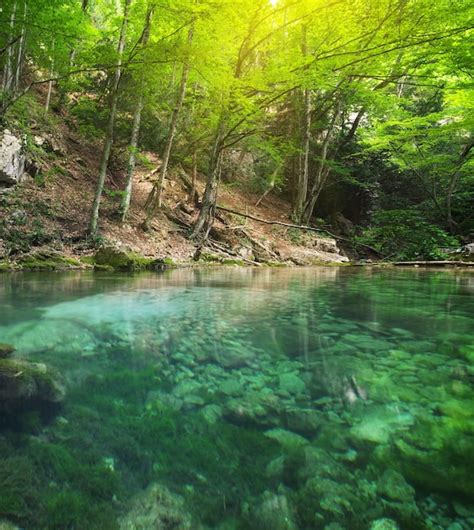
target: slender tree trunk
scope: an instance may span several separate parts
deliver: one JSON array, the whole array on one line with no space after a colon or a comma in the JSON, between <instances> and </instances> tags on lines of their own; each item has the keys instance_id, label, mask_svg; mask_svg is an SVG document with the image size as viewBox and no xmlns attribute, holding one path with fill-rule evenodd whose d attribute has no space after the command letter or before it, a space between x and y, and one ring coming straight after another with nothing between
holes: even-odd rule
<instances>
[{"instance_id":1,"label":"slender tree trunk","mask_svg":"<svg viewBox=\"0 0 474 530\"><path fill-rule=\"evenodd\" d=\"M48 84L48 89L45 106L45 114L47 114L49 110L51 99L53 84L53 82L54 81L50 80ZM55 46L55 42L53 41L52 47L52 51L53 55L51 59L50 66L49 76L52 80L54 73L54 58Z\"/></svg>"},{"instance_id":2,"label":"slender tree trunk","mask_svg":"<svg viewBox=\"0 0 474 530\"><path fill-rule=\"evenodd\" d=\"M90 220L90 235L97 235L100 204L113 141L116 113L117 113L118 93L119 86L122 73L122 64L125 45L128 21L129 9L132 0L125 0L124 12L118 47L117 62L110 97L110 104L109 117L100 165L98 181L92 210Z\"/></svg>"},{"instance_id":3,"label":"slender tree trunk","mask_svg":"<svg viewBox=\"0 0 474 530\"><path fill-rule=\"evenodd\" d=\"M197 166L198 154L197 150L194 150L192 158L192 186L189 195L189 202L195 203L197 190L196 189L197 174L198 172Z\"/></svg>"},{"instance_id":4,"label":"slender tree trunk","mask_svg":"<svg viewBox=\"0 0 474 530\"><path fill-rule=\"evenodd\" d=\"M307 199L309 176L309 161L311 133L311 92L309 89L305 89L303 94L304 106L304 131L300 169L298 176L297 192L294 209L294 217L300 222L303 215L305 203Z\"/></svg>"},{"instance_id":5,"label":"slender tree trunk","mask_svg":"<svg viewBox=\"0 0 474 530\"><path fill-rule=\"evenodd\" d=\"M121 218L123 224L126 219L131 201L133 185L133 179L136 162L136 155L140 131L141 119L144 103L144 94L145 72L142 70L140 77L138 102L135 110L132 130L132 134L129 149L129 157L127 167L127 172L126 185L121 207ZM151 23L154 8L150 7L147 11L141 44L144 48L148 43L150 35Z\"/></svg>"},{"instance_id":6,"label":"slender tree trunk","mask_svg":"<svg viewBox=\"0 0 474 530\"><path fill-rule=\"evenodd\" d=\"M304 206L307 199L309 176L309 157L311 134L311 90L306 87L303 91L303 132L302 154L300 168L298 175L297 191L294 208L294 217L299 223L303 217ZM307 29L305 25L303 28L302 45L301 47L303 56L307 56Z\"/></svg>"},{"instance_id":7,"label":"slender tree trunk","mask_svg":"<svg viewBox=\"0 0 474 530\"><path fill-rule=\"evenodd\" d=\"M454 233L456 224L453 219L452 214L452 199L457 187L461 173L462 168L471 156L471 151L474 147L474 142L472 141L466 145L461 153L456 169L452 175L450 180L446 197L446 222L448 229L450 233Z\"/></svg>"},{"instance_id":8,"label":"slender tree trunk","mask_svg":"<svg viewBox=\"0 0 474 530\"><path fill-rule=\"evenodd\" d=\"M224 112L222 112L215 136L212 153L210 158L208 176L206 186L199 215L190 238L202 244L205 241L212 226L217 200L217 195L221 166L225 125Z\"/></svg>"},{"instance_id":9,"label":"slender tree trunk","mask_svg":"<svg viewBox=\"0 0 474 530\"><path fill-rule=\"evenodd\" d=\"M23 66L24 58L24 52L26 45L26 33L27 25L26 27L27 19L27 0L25 0L23 7L23 22L20 39L18 44L17 59L14 79L13 84L13 92L16 93L20 85L21 75Z\"/></svg>"},{"instance_id":10,"label":"slender tree trunk","mask_svg":"<svg viewBox=\"0 0 474 530\"><path fill-rule=\"evenodd\" d=\"M6 93L10 92L12 87L13 77L13 58L14 50L13 46L9 46L7 52L7 56L5 65L4 69L3 82L3 91ZM13 5L13 9L11 14L10 21L9 41L13 40L15 25L17 6L16 0Z\"/></svg>"},{"instance_id":11,"label":"slender tree trunk","mask_svg":"<svg viewBox=\"0 0 474 530\"><path fill-rule=\"evenodd\" d=\"M121 217L122 223L124 223L128 214L131 201L133 185L133 179L136 162L136 154L140 130L142 110L143 110L143 94L141 91L134 115L131 139L129 149L129 157L127 165L127 170L126 185L121 206ZM143 78L141 84L143 88Z\"/></svg>"},{"instance_id":12,"label":"slender tree trunk","mask_svg":"<svg viewBox=\"0 0 474 530\"><path fill-rule=\"evenodd\" d=\"M334 112L334 114L323 141L320 160L314 182L304 207L303 220L308 225L313 214L316 203L323 188L330 172L330 168L326 166L328 151L330 142L334 133L335 125L340 113L339 106Z\"/></svg>"},{"instance_id":13,"label":"slender tree trunk","mask_svg":"<svg viewBox=\"0 0 474 530\"><path fill-rule=\"evenodd\" d=\"M167 173L171 153L177 128L179 115L185 98L190 68L189 52L182 70L182 72L177 101L173 111L165 147L162 158L162 163L158 179L155 183L147 202L149 204L144 228L149 229L153 219L162 205L162 194L164 183ZM187 43L189 47L192 43L194 32L194 28L192 25L188 33Z\"/></svg>"}]
</instances>

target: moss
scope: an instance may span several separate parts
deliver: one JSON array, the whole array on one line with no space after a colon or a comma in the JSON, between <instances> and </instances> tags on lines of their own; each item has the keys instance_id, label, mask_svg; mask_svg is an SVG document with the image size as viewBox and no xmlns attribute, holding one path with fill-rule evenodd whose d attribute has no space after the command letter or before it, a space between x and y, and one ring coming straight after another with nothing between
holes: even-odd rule
<instances>
[{"instance_id":1,"label":"moss","mask_svg":"<svg viewBox=\"0 0 474 530\"><path fill-rule=\"evenodd\" d=\"M81 262L73 258L52 252L40 252L24 255L16 261L22 270L47 271L63 270L73 268L82 268Z\"/></svg>"},{"instance_id":2,"label":"moss","mask_svg":"<svg viewBox=\"0 0 474 530\"><path fill-rule=\"evenodd\" d=\"M143 256L135 252L127 251L109 247L101 247L94 256L95 269L104 270L103 267L111 268L118 271L135 271L144 270L152 266L154 260Z\"/></svg>"},{"instance_id":3,"label":"moss","mask_svg":"<svg viewBox=\"0 0 474 530\"><path fill-rule=\"evenodd\" d=\"M236 265L240 266L244 266L245 262L241 259L237 258L226 258L220 255L209 253L204 252L199 256L199 261L208 264Z\"/></svg>"},{"instance_id":4,"label":"moss","mask_svg":"<svg viewBox=\"0 0 474 530\"><path fill-rule=\"evenodd\" d=\"M0 359L2 358L6 358L12 355L15 350L14 346L10 344L0 343Z\"/></svg>"},{"instance_id":5,"label":"moss","mask_svg":"<svg viewBox=\"0 0 474 530\"><path fill-rule=\"evenodd\" d=\"M47 502L44 514L45 523L44 528L51 530L77 528L77 529L86 528L89 530L118 530L118 525L115 516L111 507L107 505L94 503L90 498L75 490L67 490L54 493L49 498Z\"/></svg>"},{"instance_id":6,"label":"moss","mask_svg":"<svg viewBox=\"0 0 474 530\"><path fill-rule=\"evenodd\" d=\"M93 256L81 256L79 260L82 264L94 266L95 264L95 260Z\"/></svg>"},{"instance_id":7,"label":"moss","mask_svg":"<svg viewBox=\"0 0 474 530\"><path fill-rule=\"evenodd\" d=\"M23 521L33 515L34 507L39 501L38 494L38 482L34 467L28 459L24 457L8 457L10 458L0 459L0 518L5 517L19 521Z\"/></svg>"},{"instance_id":8,"label":"moss","mask_svg":"<svg viewBox=\"0 0 474 530\"><path fill-rule=\"evenodd\" d=\"M6 260L0 260L0 272L6 272L10 270L11 270L11 266L9 262Z\"/></svg>"}]
</instances>

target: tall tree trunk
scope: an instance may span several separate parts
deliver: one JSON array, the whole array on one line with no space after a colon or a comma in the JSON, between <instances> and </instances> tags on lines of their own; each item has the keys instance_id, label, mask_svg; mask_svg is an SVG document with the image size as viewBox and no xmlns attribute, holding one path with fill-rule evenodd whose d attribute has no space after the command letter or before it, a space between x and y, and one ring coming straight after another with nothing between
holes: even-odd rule
<instances>
[{"instance_id":1,"label":"tall tree trunk","mask_svg":"<svg viewBox=\"0 0 474 530\"><path fill-rule=\"evenodd\" d=\"M92 210L90 220L90 234L94 236L97 235L100 205L111 150L113 143L116 113L117 113L118 93L119 86L122 73L122 64L125 45L130 4L132 0L125 0L124 12L118 45L117 64L115 71L110 97L110 102L109 117L100 165L98 181Z\"/></svg>"},{"instance_id":2,"label":"tall tree trunk","mask_svg":"<svg viewBox=\"0 0 474 530\"><path fill-rule=\"evenodd\" d=\"M24 59L24 54L26 46L26 40L27 18L27 0L24 0L23 9L23 22L20 39L18 45L16 66L15 70L15 74L13 82L13 92L16 93L19 89Z\"/></svg>"},{"instance_id":3,"label":"tall tree trunk","mask_svg":"<svg viewBox=\"0 0 474 530\"><path fill-rule=\"evenodd\" d=\"M135 111L134 116L131 139L129 147L129 155L127 167L126 185L121 205L121 221L124 223L128 214L132 195L134 173L136 162L136 155L139 137L141 121L141 117L144 104L143 103L143 94L142 92L143 88L141 90ZM143 86L143 78L140 84Z\"/></svg>"},{"instance_id":4,"label":"tall tree trunk","mask_svg":"<svg viewBox=\"0 0 474 530\"><path fill-rule=\"evenodd\" d=\"M165 147L162 158L162 163L158 179L155 183L147 201L148 205L147 214L145 222L145 228L149 229L152 221L161 207L162 203L162 193L165 179L167 174L170 157L177 128L179 115L185 98L190 67L189 47L188 54L185 62L183 66L178 95L175 107L173 111ZM194 26L191 26L188 33L187 41L188 47L191 45L194 33Z\"/></svg>"},{"instance_id":5,"label":"tall tree trunk","mask_svg":"<svg viewBox=\"0 0 474 530\"><path fill-rule=\"evenodd\" d=\"M471 151L474 147L474 142L470 141L464 148L461 153L459 159L456 169L452 175L450 180L446 197L446 222L448 229L450 233L454 233L456 224L453 219L452 214L452 199L461 175L462 168L469 159L471 155Z\"/></svg>"},{"instance_id":6,"label":"tall tree trunk","mask_svg":"<svg viewBox=\"0 0 474 530\"><path fill-rule=\"evenodd\" d=\"M304 210L304 206L307 199L309 176L309 157L311 134L311 90L306 87L303 91L303 131L302 153L300 167L298 174L297 190L293 212L295 218L299 223L302 218ZM301 48L303 56L306 56L308 52L307 47L307 27L303 26L302 44Z\"/></svg>"},{"instance_id":7,"label":"tall tree trunk","mask_svg":"<svg viewBox=\"0 0 474 530\"><path fill-rule=\"evenodd\" d=\"M220 175L223 150L223 145L225 126L224 111L221 116L214 140L213 148L209 163L208 177L199 215L190 238L201 244L205 241L212 227L217 200L217 194Z\"/></svg>"},{"instance_id":8,"label":"tall tree trunk","mask_svg":"<svg viewBox=\"0 0 474 530\"><path fill-rule=\"evenodd\" d=\"M14 50L13 46L9 46L7 50L7 56L3 74L3 91L6 93L10 92L12 87L13 77L13 58ZM17 7L17 3L15 0L13 7L10 19L9 41L12 41L14 33L16 16Z\"/></svg>"},{"instance_id":9,"label":"tall tree trunk","mask_svg":"<svg viewBox=\"0 0 474 530\"><path fill-rule=\"evenodd\" d=\"M45 106L45 113L46 115L49 110L51 98L52 93L53 83L52 79L54 74L54 58L55 46L55 42L53 41L52 47L52 51L53 55L51 58L50 63L50 67L49 76L50 80L48 83L48 88Z\"/></svg>"},{"instance_id":10,"label":"tall tree trunk","mask_svg":"<svg viewBox=\"0 0 474 530\"><path fill-rule=\"evenodd\" d=\"M320 159L314 181L309 196L306 201L303 214L303 222L309 224L310 221L313 214L316 203L323 188L331 169L326 165L329 146L331 140L334 132L336 122L340 113L339 105L337 105L332 118L325 135L322 146Z\"/></svg>"},{"instance_id":11,"label":"tall tree trunk","mask_svg":"<svg viewBox=\"0 0 474 530\"><path fill-rule=\"evenodd\" d=\"M136 162L136 155L140 131L141 119L144 103L144 92L145 73L143 69L140 75L139 94L134 116L131 139L129 149L129 157L127 167L126 185L121 207L121 219L123 224L125 222L129 209L131 201L133 186L133 180ZM141 43L141 47L145 47L148 43L150 35L151 25L151 20L154 10L153 6L147 10Z\"/></svg>"},{"instance_id":12,"label":"tall tree trunk","mask_svg":"<svg viewBox=\"0 0 474 530\"><path fill-rule=\"evenodd\" d=\"M196 149L193 151L192 162L192 184L188 199L189 201L190 202L194 204L196 200L196 196L197 192L196 186L198 170L197 162L198 158L198 153Z\"/></svg>"},{"instance_id":13,"label":"tall tree trunk","mask_svg":"<svg viewBox=\"0 0 474 530\"><path fill-rule=\"evenodd\" d=\"M309 89L305 89L303 94L304 108L304 133L303 140L301 161L298 175L297 192L294 208L294 217L299 222L301 221L304 211L304 206L307 199L309 178L309 161L311 132L311 92Z\"/></svg>"}]
</instances>

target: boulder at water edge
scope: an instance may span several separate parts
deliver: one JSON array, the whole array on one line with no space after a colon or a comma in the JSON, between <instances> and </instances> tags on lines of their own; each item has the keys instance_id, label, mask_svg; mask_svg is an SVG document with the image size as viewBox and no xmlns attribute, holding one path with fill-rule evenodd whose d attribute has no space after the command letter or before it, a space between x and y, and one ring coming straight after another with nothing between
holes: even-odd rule
<instances>
[{"instance_id":1,"label":"boulder at water edge","mask_svg":"<svg viewBox=\"0 0 474 530\"><path fill-rule=\"evenodd\" d=\"M24 174L25 158L22 141L20 139L7 129L5 129L0 134L0 187L9 187L21 182Z\"/></svg>"}]
</instances>

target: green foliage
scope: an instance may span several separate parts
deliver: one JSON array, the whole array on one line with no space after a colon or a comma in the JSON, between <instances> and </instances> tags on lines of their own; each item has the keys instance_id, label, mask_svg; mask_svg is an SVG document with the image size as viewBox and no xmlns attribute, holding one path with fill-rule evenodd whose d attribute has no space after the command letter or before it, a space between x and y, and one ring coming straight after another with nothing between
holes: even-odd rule
<instances>
[{"instance_id":1,"label":"green foliage","mask_svg":"<svg viewBox=\"0 0 474 530\"><path fill-rule=\"evenodd\" d=\"M440 228L425 221L416 210L391 210L379 212L375 214L372 227L365 230L362 235L355 238L355 242L370 245L382 253L387 259L398 260L414 260L418 259L429 260L442 259L445 255L442 249L447 248L455 248L459 246L459 242Z\"/></svg>"}]
</instances>

